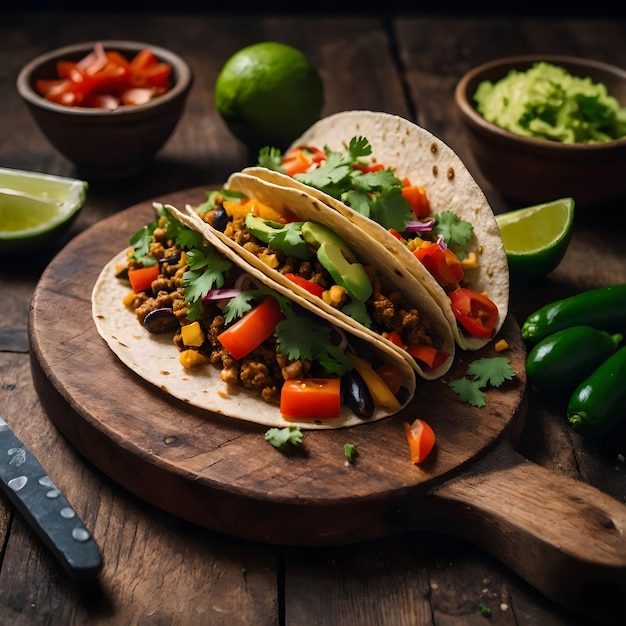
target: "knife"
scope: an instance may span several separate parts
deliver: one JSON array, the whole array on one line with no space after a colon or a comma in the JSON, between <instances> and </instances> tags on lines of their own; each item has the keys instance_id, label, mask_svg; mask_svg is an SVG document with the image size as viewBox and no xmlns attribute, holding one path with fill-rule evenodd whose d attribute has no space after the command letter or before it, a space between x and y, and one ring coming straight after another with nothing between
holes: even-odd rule
<instances>
[{"instance_id":1,"label":"knife","mask_svg":"<svg viewBox=\"0 0 626 626\"><path fill-rule=\"evenodd\" d=\"M11 429L4 419L0 416L0 487L19 512L36 532L70 576L78 582L85 582L96 577L103 566L102 556L97 544L65 497L44 470L36 458Z\"/></svg>"}]
</instances>

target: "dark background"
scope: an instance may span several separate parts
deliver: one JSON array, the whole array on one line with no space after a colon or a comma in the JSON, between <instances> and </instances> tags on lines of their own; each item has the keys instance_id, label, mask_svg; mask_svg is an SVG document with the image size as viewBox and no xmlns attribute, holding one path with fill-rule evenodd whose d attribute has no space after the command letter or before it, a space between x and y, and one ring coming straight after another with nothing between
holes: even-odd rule
<instances>
[{"instance_id":1,"label":"dark background","mask_svg":"<svg viewBox=\"0 0 626 626\"><path fill-rule=\"evenodd\" d=\"M234 13L279 14L296 14L309 13L381 15L406 14L417 15L450 15L487 16L510 15L561 17L626 17L626 6L623 0L599 2L568 0L499 0L373 0L306 0L302 1L260 0L203 0L126 0L120 3L88 3L78 0L23 0L17 5L11 2L3 2L0 11L57 10L66 11L123 13L128 12L154 12L171 13L192 12L222 14Z\"/></svg>"}]
</instances>

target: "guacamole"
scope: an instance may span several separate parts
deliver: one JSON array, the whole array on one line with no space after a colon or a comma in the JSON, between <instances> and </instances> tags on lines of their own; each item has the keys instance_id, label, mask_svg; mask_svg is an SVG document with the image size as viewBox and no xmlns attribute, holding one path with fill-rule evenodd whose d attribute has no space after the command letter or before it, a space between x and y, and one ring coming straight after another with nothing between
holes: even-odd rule
<instances>
[{"instance_id":1,"label":"guacamole","mask_svg":"<svg viewBox=\"0 0 626 626\"><path fill-rule=\"evenodd\" d=\"M592 143L609 141L626 136L626 108L607 92L606 85L593 83L589 77L583 78L572 75L562 67L540 61L526 71L510 70L507 76L496 82L484 81L480 83L474 96L478 112L489 121L503 128L518 134L565 143Z\"/></svg>"}]
</instances>

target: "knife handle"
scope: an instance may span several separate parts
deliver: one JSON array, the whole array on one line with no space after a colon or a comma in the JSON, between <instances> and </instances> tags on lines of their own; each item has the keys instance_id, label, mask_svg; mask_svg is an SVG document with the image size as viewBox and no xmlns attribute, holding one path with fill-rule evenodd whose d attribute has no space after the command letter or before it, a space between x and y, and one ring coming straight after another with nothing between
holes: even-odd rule
<instances>
[{"instance_id":1,"label":"knife handle","mask_svg":"<svg viewBox=\"0 0 626 626\"><path fill-rule=\"evenodd\" d=\"M36 532L70 576L78 582L84 582L97 576L103 565L101 553L94 539L63 494L46 473L36 458L11 430L4 420L0 417L0 485L7 496L19 512Z\"/></svg>"}]
</instances>

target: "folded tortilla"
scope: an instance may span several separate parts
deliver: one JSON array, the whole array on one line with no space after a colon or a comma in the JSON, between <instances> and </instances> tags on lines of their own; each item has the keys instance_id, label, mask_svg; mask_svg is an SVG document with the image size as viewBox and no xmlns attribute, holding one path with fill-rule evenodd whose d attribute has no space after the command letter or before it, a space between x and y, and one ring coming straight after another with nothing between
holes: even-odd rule
<instances>
[{"instance_id":1,"label":"folded tortilla","mask_svg":"<svg viewBox=\"0 0 626 626\"><path fill-rule=\"evenodd\" d=\"M399 261L398 255L383 246L375 244L347 218L312 196L308 192L265 181L256 176L240 172L232 174L225 185L226 190L241 192L248 198L254 198L282 213L293 213L300 220L320 223L330 228L342 238L362 263L376 268L384 281L393 289L402 293L407 303L414 307L428 320L432 334L440 342L437 348L448 355L444 363L431 370L424 369L406 350L396 345L386 338L367 328L346 314L294 283L282 274L261 261L255 255L203 221L194 208L188 205L186 211L196 228L209 239L217 238L248 262L271 278L278 285L294 294L301 305L314 311L322 312L331 319L370 337L371 341L384 345L410 364L419 377L429 380L439 378L449 370L454 359L456 345L449 324L440 307L419 279L405 268Z\"/></svg>"},{"instance_id":2,"label":"folded tortilla","mask_svg":"<svg viewBox=\"0 0 626 626\"><path fill-rule=\"evenodd\" d=\"M498 332L507 316L509 303L509 273L505 250L493 212L483 192L456 153L442 141L428 131L401 117L385 113L358 110L338 113L320 120L292 144L291 148L307 146L342 152L352 137L359 136L366 138L372 146L371 160L393 169L399 179L408 178L412 183L425 187L433 214L449 210L473 225L474 235L467 250L476 252L479 261L479 268L466 270L462 285L479 292L486 292L498 308L499 315L494 334ZM405 268L416 277L440 307L448 322L458 346L464 350L476 350L490 341L466 334L459 326L450 307L450 301L444 290L410 251L381 225L353 210L347 205L331 196L281 173L260 167L250 167L242 171L275 184L291 187L309 193L347 218L377 241L395 257L399 266Z\"/></svg>"},{"instance_id":3,"label":"folded tortilla","mask_svg":"<svg viewBox=\"0 0 626 626\"><path fill-rule=\"evenodd\" d=\"M124 299L131 290L128 282L116 277L116 269L126 261L127 250L120 252L104 266L92 290L92 316L98 332L119 360L142 379L175 398L212 413L259 424L269 427L299 427L303 429L332 429L353 426L382 419L397 411L384 407L376 407L371 418L361 418L344 405L339 418L315 419L287 419L281 415L278 406L263 401L256 392L227 384L220 379L220 369L209 364L186 370L179 362L179 352L172 340L172 333L152 334L139 324L135 314L125 306ZM391 364L399 370L406 393L400 408L404 407L414 396L416 384L415 373L406 360L382 343L374 343L368 333L358 331L351 326L320 312L318 316L344 331L349 344L356 344L360 341L366 342L378 362ZM267 275L248 263L212 236L209 241L224 257L243 268L256 283L270 288L292 299L298 300L292 292L271 280ZM168 207L169 212L191 227L195 221L172 207Z\"/></svg>"}]
</instances>

